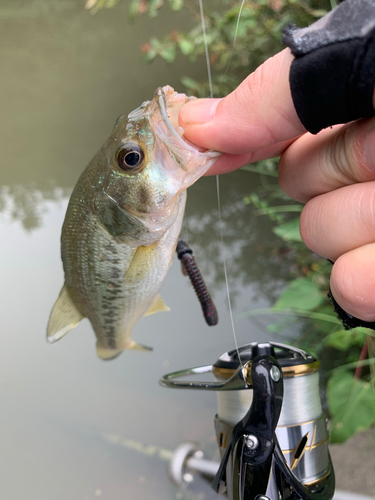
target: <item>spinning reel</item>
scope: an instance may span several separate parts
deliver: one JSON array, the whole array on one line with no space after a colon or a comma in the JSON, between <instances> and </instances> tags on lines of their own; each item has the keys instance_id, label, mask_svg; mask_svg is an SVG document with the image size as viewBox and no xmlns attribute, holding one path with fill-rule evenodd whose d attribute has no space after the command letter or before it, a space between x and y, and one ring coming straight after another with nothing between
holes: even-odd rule
<instances>
[{"instance_id":1,"label":"spinning reel","mask_svg":"<svg viewBox=\"0 0 375 500\"><path fill-rule=\"evenodd\" d=\"M224 354L212 365L184 370L165 375L160 382L165 387L217 391L218 411L215 420L216 436L221 456L220 464L204 460L198 465L196 450L186 446L182 461L180 452L177 460L180 471L176 471L176 463L171 465L175 475L179 475L188 462L189 468L195 468L192 459L205 476L214 475L212 487L217 494L226 493L230 500L332 500L334 493L334 473L328 449L328 433L326 416L322 409L319 393L319 362L305 351L282 344L271 343L251 343ZM210 372L215 378L214 382L187 381L182 378Z\"/></svg>"}]
</instances>

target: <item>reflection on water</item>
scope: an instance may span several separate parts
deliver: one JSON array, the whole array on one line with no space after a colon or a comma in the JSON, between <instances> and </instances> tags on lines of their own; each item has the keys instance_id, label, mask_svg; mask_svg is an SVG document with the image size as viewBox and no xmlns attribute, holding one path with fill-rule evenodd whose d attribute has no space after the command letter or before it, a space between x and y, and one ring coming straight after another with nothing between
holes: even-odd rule
<instances>
[{"instance_id":1,"label":"reflection on water","mask_svg":"<svg viewBox=\"0 0 375 500\"><path fill-rule=\"evenodd\" d=\"M43 192L36 189L31 185L26 186L22 185L13 185L9 186L0 186L0 219L7 220L9 223L19 221L25 230L30 231L35 229L42 225L43 221L43 217L46 213L48 209L48 202L51 201L60 205L63 201L70 193L69 189L58 188Z\"/></svg>"},{"instance_id":2,"label":"reflection on water","mask_svg":"<svg viewBox=\"0 0 375 500\"><path fill-rule=\"evenodd\" d=\"M224 248L222 246L220 236L220 224L218 219L216 183L214 178L203 178L188 191L187 224L182 228L199 260L203 257L202 271L215 284L214 290L224 285L223 253L226 259L232 299L236 304L236 297L243 295L243 288L252 284L255 292L251 299L253 306L257 299L274 301L280 292L280 288L290 276L290 263L287 256L282 254L282 241L272 233L272 224L267 217L254 215L254 209L241 201L250 191L259 187L259 179L257 175L240 171L221 177L221 205Z\"/></svg>"},{"instance_id":3,"label":"reflection on water","mask_svg":"<svg viewBox=\"0 0 375 500\"><path fill-rule=\"evenodd\" d=\"M143 449L173 450L184 438L213 443L214 428L212 424L216 403L215 395L162 389L157 382L163 373L185 367L210 363L234 346L223 279L222 256L217 218L216 186L213 178L202 179L189 190L187 236L218 308L220 320L217 327L206 327L194 292L175 261L160 291L172 312L144 318L135 326L134 338L141 343L155 347L153 353L127 352L112 362L104 363L96 358L94 335L87 319L54 346L45 343L46 321L63 280L59 243L60 233L69 194L79 175L111 129L117 116L134 108L150 97L158 86L168 84L180 89L179 75L201 76L205 70L203 61L197 66L186 66L181 58L173 68L160 61L148 66L140 60L138 47L154 32L157 37L171 22L168 11L155 22L143 18L129 26L126 15L127 3L92 16L83 9L83 2L72 0L3 0L0 16L1 44L1 115L0 212L1 270L0 387L3 410L0 414L2 437L0 498L12 500L123 499L175 499L177 494L166 478L166 463L155 454L140 453ZM271 233L268 221L254 215L241 201L258 179L245 171L222 177L221 187L224 241L235 316L253 306L267 306L287 274L289 266L281 264L276 250L279 240ZM265 339L266 317L255 323L244 320L235 324L239 343ZM185 11L172 17L181 28L190 21ZM122 446L102 436L121 436L121 443L141 443L136 446Z\"/></svg>"}]
</instances>

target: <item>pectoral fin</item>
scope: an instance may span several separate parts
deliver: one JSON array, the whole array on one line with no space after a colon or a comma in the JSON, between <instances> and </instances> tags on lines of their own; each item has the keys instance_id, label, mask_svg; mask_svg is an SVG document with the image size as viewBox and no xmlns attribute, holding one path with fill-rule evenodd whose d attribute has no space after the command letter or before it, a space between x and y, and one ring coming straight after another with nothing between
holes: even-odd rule
<instances>
[{"instance_id":1,"label":"pectoral fin","mask_svg":"<svg viewBox=\"0 0 375 500\"><path fill-rule=\"evenodd\" d=\"M54 305L51 313L47 329L47 340L51 343L53 343L65 336L71 329L75 328L84 317L78 310L74 304L68 293L66 286L64 285L57 300Z\"/></svg>"},{"instance_id":2,"label":"pectoral fin","mask_svg":"<svg viewBox=\"0 0 375 500\"><path fill-rule=\"evenodd\" d=\"M159 312L166 311L170 311L170 309L165 303L163 299L160 294L157 294L154 298L147 312L143 315L146 316Z\"/></svg>"},{"instance_id":3,"label":"pectoral fin","mask_svg":"<svg viewBox=\"0 0 375 500\"><path fill-rule=\"evenodd\" d=\"M129 267L126 271L124 275L124 281L128 286L135 285L146 279L150 271L150 270L157 260L159 256L160 248L159 242L146 246L141 245L137 249L132 259L131 263Z\"/></svg>"}]
</instances>

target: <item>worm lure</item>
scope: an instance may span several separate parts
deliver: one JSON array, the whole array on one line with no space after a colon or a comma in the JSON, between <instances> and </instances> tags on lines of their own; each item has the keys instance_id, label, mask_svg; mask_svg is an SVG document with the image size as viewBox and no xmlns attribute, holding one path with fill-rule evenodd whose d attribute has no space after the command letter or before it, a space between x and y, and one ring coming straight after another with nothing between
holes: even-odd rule
<instances>
[{"instance_id":1,"label":"worm lure","mask_svg":"<svg viewBox=\"0 0 375 500\"><path fill-rule=\"evenodd\" d=\"M181 262L183 270L189 277L202 308L203 314L207 324L210 326L215 326L218 322L218 313L197 265L193 256L193 252L184 240L179 238L176 249L177 256Z\"/></svg>"}]
</instances>

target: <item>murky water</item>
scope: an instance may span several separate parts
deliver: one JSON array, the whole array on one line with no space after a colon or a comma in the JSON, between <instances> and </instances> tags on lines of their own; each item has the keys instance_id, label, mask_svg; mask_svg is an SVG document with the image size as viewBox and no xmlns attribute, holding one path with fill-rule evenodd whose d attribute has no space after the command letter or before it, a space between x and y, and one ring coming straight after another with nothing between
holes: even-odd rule
<instances>
[{"instance_id":1,"label":"murky water","mask_svg":"<svg viewBox=\"0 0 375 500\"><path fill-rule=\"evenodd\" d=\"M1 433L0 498L12 500L66 500L175 499L177 494L165 475L169 452L185 439L213 442L213 419L216 404L215 395L162 389L157 383L160 376L171 370L213 362L225 351L234 347L226 298L217 215L215 178L204 178L189 190L187 213L188 238L214 297L220 316L219 326L211 328L206 326L193 292L176 261L164 282L161 293L172 312L143 318L135 327L134 338L141 343L155 347L152 353L126 352L113 362L103 362L96 357L94 335L87 320L60 342L50 347L45 340L46 323L52 306L63 283L59 244L60 232L69 195L81 171L106 137L118 115L132 110L144 100L151 98L156 87L167 83L180 89L180 75L201 76L205 74L204 60L193 67L180 59L172 67L160 60L149 66L141 60L139 47L149 36L163 34L172 21L178 26L187 26L186 13L161 15L157 21L143 18L129 25L125 5L93 16L83 9L84 2L76 0L1 0L0 22L1 40L1 159L0 167L1 315L1 404L0 425ZM277 243L266 220L255 217L241 200L259 180L249 172L238 172L221 178L225 247L235 318L250 308L268 306L287 272L280 263L264 258ZM270 318L262 317L254 321L236 321L238 344L266 338L265 327Z\"/></svg>"}]
</instances>

